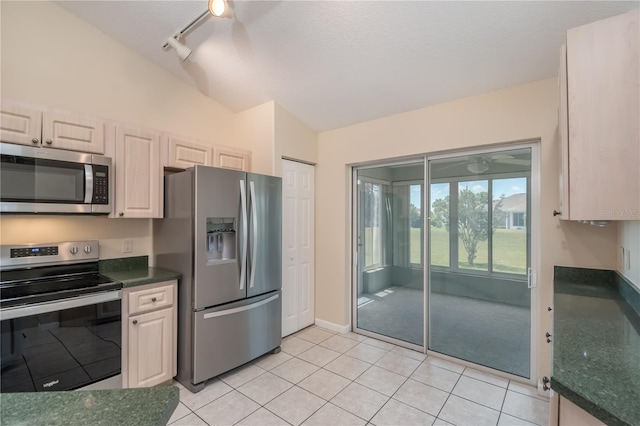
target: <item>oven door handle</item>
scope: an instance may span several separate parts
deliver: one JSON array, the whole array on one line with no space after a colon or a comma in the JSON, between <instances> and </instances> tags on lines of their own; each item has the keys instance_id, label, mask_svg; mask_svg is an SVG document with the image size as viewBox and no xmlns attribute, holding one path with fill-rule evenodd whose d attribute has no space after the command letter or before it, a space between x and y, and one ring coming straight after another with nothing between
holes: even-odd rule
<instances>
[{"instance_id":1,"label":"oven door handle","mask_svg":"<svg viewBox=\"0 0 640 426\"><path fill-rule=\"evenodd\" d=\"M0 309L0 321L19 318L46 313L102 303L121 299L121 290L109 291L55 301L46 302Z\"/></svg>"}]
</instances>

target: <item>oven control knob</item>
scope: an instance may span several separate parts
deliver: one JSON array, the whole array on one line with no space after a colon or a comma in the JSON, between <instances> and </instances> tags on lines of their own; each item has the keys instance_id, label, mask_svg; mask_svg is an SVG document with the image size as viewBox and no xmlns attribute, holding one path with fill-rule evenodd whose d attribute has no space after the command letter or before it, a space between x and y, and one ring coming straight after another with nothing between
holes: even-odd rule
<instances>
[{"instance_id":1,"label":"oven control knob","mask_svg":"<svg viewBox=\"0 0 640 426\"><path fill-rule=\"evenodd\" d=\"M74 255L78 253L78 248L75 246L74 246L70 248L70 252L73 256Z\"/></svg>"},{"instance_id":2,"label":"oven control knob","mask_svg":"<svg viewBox=\"0 0 640 426\"><path fill-rule=\"evenodd\" d=\"M84 248L84 252L88 254L91 253L92 249L91 246L85 246Z\"/></svg>"}]
</instances>

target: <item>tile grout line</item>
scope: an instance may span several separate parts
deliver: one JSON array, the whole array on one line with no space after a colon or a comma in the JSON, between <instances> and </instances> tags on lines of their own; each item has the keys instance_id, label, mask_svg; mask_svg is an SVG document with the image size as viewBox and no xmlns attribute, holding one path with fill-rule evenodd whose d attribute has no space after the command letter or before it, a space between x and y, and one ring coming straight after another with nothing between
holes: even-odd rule
<instances>
[{"instance_id":1,"label":"tile grout line","mask_svg":"<svg viewBox=\"0 0 640 426\"><path fill-rule=\"evenodd\" d=\"M395 400L393 397L400 389L409 380L410 376L407 376L404 381L393 393L388 399L374 414L371 418L371 419L367 421L369 424L378 413L393 399L395 401L400 402L402 401ZM413 374L418 367L417 366L411 374ZM429 413L424 412L428 415ZM383 367L378 367L381 368ZM411 407L414 408L416 407ZM421 411L423 410L418 410Z\"/></svg>"},{"instance_id":2,"label":"tile grout line","mask_svg":"<svg viewBox=\"0 0 640 426\"><path fill-rule=\"evenodd\" d=\"M408 381L415 372L421 365L426 364L448 371L456 373L456 372L447 368L434 364L428 363L428 354L423 360L419 360L394 351L397 348L401 348L401 346L390 344L391 348L387 349L362 341L356 339L352 339L342 336L338 333L334 334L316 343L297 336L294 334L286 337L290 338L297 338L312 345L312 346L295 355L282 350L293 359L295 358L317 368L315 371L298 381L298 383L294 383L272 372L272 370L277 368L288 361L288 360L276 365L270 369L266 369L258 366L254 361L246 364L255 366L262 370L259 375L236 387L232 386L223 380L217 379L226 385L231 389L209 402L198 408L199 410L216 401L226 395L235 390L241 395L257 403L259 407L238 421L238 423L250 416L262 408L266 410L287 423L289 423L281 417L269 410L265 405L276 399L286 392L295 387L319 398L324 402L320 407L312 412L302 423L310 418L329 403L335 406L331 401L347 387L355 383L369 390L380 394L387 398L384 404L372 415L371 420L392 400L397 393ZM291 384L290 388L280 393L272 398L265 404L261 404L251 398L243 393L238 389L242 386L253 381L267 373L269 373ZM350 382L330 399L326 400L320 396L299 386L300 383L321 370L333 374ZM356 382L356 380L368 372L373 365L383 370L396 375L404 377L402 384L395 390L390 397L366 385ZM339 373L324 368L342 356L343 355L366 364L366 369L353 379L346 377ZM443 420L438 417L453 394L453 391L460 381L463 375L464 376L498 388L504 389L505 393L500 409L498 410L468 399L460 396L460 398L483 407L499 412L498 420L502 416L503 410L512 380L508 379L506 389L500 386L480 378L471 377L464 374L470 367L464 367L452 389L448 394L435 419ZM408 377L382 366L376 364L390 353L402 358L418 362L418 366L412 370ZM317 347L318 347L335 352L339 355L321 366L315 364L299 357L301 355ZM346 354L361 343L365 344L369 347L382 350L386 353L371 363L348 354ZM344 352L338 351L332 348L320 345L335 336L343 337L356 343ZM205 422L197 413L181 401L189 413L175 420L174 423L192 414ZM511 391L517 394L534 400L538 400L542 402L548 402L541 399L516 391ZM368 423L372 422L338 406L336 407ZM421 412L430 415L430 413L409 405ZM436 387L434 389L443 390ZM524 420L517 416L514 417ZM386 344L389 342L382 342Z\"/></svg>"},{"instance_id":3,"label":"tile grout line","mask_svg":"<svg viewBox=\"0 0 640 426\"><path fill-rule=\"evenodd\" d=\"M436 419L440 419L440 415L446 404L449 400L455 388L462 377L464 372L469 367L465 367L460 374L460 375L457 380L452 389L449 393L445 401L438 412ZM449 423L447 420L441 419Z\"/></svg>"}]
</instances>

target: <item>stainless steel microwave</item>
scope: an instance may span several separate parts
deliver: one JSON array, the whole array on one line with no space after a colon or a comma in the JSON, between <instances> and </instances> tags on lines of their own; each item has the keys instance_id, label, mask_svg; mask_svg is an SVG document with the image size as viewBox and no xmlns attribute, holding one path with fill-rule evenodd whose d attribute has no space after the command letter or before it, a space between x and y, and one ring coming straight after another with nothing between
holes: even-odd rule
<instances>
[{"instance_id":1,"label":"stainless steel microwave","mask_svg":"<svg viewBox=\"0 0 640 426\"><path fill-rule=\"evenodd\" d=\"M111 187L112 177L112 160L104 156L52 149L30 147L4 143L0 143L0 213L80 214L110 214L112 204Z\"/></svg>"}]
</instances>

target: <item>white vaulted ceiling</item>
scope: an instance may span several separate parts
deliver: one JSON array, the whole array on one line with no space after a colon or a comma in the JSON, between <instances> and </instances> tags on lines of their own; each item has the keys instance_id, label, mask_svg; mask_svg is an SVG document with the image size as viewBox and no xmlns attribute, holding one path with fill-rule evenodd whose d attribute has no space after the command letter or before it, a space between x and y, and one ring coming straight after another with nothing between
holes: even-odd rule
<instances>
[{"instance_id":1,"label":"white vaulted ceiling","mask_svg":"<svg viewBox=\"0 0 640 426\"><path fill-rule=\"evenodd\" d=\"M174 51L160 48L166 39L206 9L207 0L194 1L58 1L59 5L196 87L202 92L236 112L273 100L317 131L323 131L468 96L557 75L559 48L564 41L566 29L624 12L640 5L638 1L621 2L531 1L233 1L234 17L230 19L207 18L183 40L194 52L185 63L180 62Z\"/></svg>"}]
</instances>

